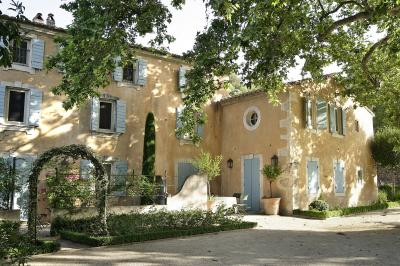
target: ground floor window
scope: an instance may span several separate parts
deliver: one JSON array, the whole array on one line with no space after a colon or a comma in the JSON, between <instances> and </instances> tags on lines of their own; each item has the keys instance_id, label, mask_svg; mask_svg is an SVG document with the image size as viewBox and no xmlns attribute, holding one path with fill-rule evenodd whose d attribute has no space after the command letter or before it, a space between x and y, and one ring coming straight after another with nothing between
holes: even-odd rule
<instances>
[{"instance_id":1,"label":"ground floor window","mask_svg":"<svg viewBox=\"0 0 400 266\"><path fill-rule=\"evenodd\" d=\"M307 172L308 190L308 194L314 195L312 194L317 194L319 189L319 175L318 168L319 170L318 161L316 160L308 160L307 163Z\"/></svg>"},{"instance_id":2,"label":"ground floor window","mask_svg":"<svg viewBox=\"0 0 400 266\"><path fill-rule=\"evenodd\" d=\"M114 118L113 120L114 114L114 106L113 102L109 101L100 101L100 106L99 125L99 129L108 130L113 130L114 126L113 124L114 122Z\"/></svg>"},{"instance_id":3,"label":"ground floor window","mask_svg":"<svg viewBox=\"0 0 400 266\"><path fill-rule=\"evenodd\" d=\"M344 173L345 169L344 162L340 160L335 160L333 169L334 175L335 193L338 194L343 194L345 191L345 175Z\"/></svg>"},{"instance_id":4,"label":"ground floor window","mask_svg":"<svg viewBox=\"0 0 400 266\"><path fill-rule=\"evenodd\" d=\"M7 120L10 122L14 122L23 123L25 122L26 106L26 100L27 92L23 90L14 89L10 89L8 92L8 102L7 100L8 105L7 112L8 110Z\"/></svg>"}]
</instances>

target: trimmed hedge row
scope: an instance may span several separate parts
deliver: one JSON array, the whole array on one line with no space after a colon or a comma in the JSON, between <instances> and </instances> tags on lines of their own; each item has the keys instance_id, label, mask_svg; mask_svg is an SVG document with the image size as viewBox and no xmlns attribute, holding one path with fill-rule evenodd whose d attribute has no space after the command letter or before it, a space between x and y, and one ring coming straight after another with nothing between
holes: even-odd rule
<instances>
[{"instance_id":1,"label":"trimmed hedge row","mask_svg":"<svg viewBox=\"0 0 400 266\"><path fill-rule=\"evenodd\" d=\"M377 203L372 205L364 206L351 207L334 210L323 211L311 210L300 210L298 209L293 211L294 216L295 215L302 216L312 218L323 219L348 215L366 212L385 209L389 208L398 207L400 206L400 202L388 202L384 203Z\"/></svg>"},{"instance_id":2,"label":"trimmed hedge row","mask_svg":"<svg viewBox=\"0 0 400 266\"><path fill-rule=\"evenodd\" d=\"M176 230L158 231L124 235L112 236L90 236L84 233L67 231L61 231L60 234L61 238L75 242L92 246L102 246L113 245L136 242L140 242L167 238L187 236L208 233L240 229L247 229L255 227L258 224L254 222L239 222L241 223L224 224L226 225L207 227L200 227L188 229Z\"/></svg>"}]
</instances>

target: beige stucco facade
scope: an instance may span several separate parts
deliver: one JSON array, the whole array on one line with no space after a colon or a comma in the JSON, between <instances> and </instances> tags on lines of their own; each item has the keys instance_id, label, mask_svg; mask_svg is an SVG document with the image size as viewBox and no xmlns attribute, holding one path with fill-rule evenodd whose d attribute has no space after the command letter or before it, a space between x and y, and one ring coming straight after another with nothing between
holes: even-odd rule
<instances>
[{"instance_id":1,"label":"beige stucco facade","mask_svg":"<svg viewBox=\"0 0 400 266\"><path fill-rule=\"evenodd\" d=\"M40 126L14 125L0 122L0 156L36 156L53 147L71 144L84 144L90 147L105 161L127 160L129 172L141 174L145 123L147 114L151 111L155 115L156 138L156 175L167 175L168 191L173 194L177 192L178 172L178 163L183 162L190 162L203 150L208 151L215 155L223 154L222 175L214 181L211 188L213 193L229 197L234 193L244 193L244 159L254 156L260 159L259 168L270 162L272 155L277 155L281 166L284 171L279 181L273 185L274 195L282 197L281 208L286 215L296 208L307 208L309 202L320 195L332 205L355 205L373 201L377 195L375 165L371 158L367 143L373 135L372 120L372 113L361 107L354 110L352 105L348 105L347 136L334 136L328 130L316 131L305 129L303 123L302 97L295 87L280 95L281 105L271 105L263 92L256 91L242 96L217 100L221 95L210 101L205 107L208 118L204 128L203 140L197 145L177 138L175 134L176 124L176 108L182 106L182 94L178 89L178 72L180 67L187 64L176 56L157 54L142 50L137 50L137 57L147 61L147 78L144 86L128 84L114 81L110 75L111 84L101 91L104 96L122 100L126 103L125 132L121 134L106 134L92 131L90 126L91 120L91 102L79 109L65 111L62 106L63 97L53 95L50 91L61 79L61 75L58 71L9 69L0 69L0 84L10 87L27 89L34 87L43 92L40 108ZM54 37L63 32L34 24L27 24L33 38L39 38L44 41L44 57L55 54L58 48L53 41ZM306 190L306 158L315 158L319 160L319 170L320 190L317 195L309 196ZM333 193L332 166L335 159L343 160L345 164L345 194L338 196ZM251 111L255 107L259 115L256 129L246 128L246 111ZM260 173L259 196L269 195L269 186ZM366 182L357 185L356 167L363 167ZM353 125L356 118L360 124L361 132L354 132ZM229 158L233 160L233 168L228 168L226 162ZM46 191L42 182L40 191Z\"/></svg>"}]
</instances>

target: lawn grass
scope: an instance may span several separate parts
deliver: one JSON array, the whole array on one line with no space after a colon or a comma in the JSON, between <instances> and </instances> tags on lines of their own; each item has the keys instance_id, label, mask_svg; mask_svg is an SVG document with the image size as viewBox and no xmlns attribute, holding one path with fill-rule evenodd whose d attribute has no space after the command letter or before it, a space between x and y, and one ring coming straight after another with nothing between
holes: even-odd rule
<instances>
[{"instance_id":1,"label":"lawn grass","mask_svg":"<svg viewBox=\"0 0 400 266\"><path fill-rule=\"evenodd\" d=\"M139 233L128 234L124 235L108 236L91 236L86 233L78 232L65 231L61 231L60 234L61 238L64 239L83 244L96 247L97 246L104 246L121 244L139 242L161 239L176 237L188 236L209 233L241 229L247 229L255 227L258 224L254 222L246 222L242 221L242 222L216 226L201 227L186 229L165 230L161 231L150 231Z\"/></svg>"},{"instance_id":2,"label":"lawn grass","mask_svg":"<svg viewBox=\"0 0 400 266\"><path fill-rule=\"evenodd\" d=\"M293 211L293 214L296 216L319 219L325 219L333 217L337 217L361 213L378 210L382 210L384 209L398 207L400 206L400 202L394 201L395 202L377 203L372 205L362 206L343 208L335 210L322 211L312 210L300 210L298 209Z\"/></svg>"}]
</instances>

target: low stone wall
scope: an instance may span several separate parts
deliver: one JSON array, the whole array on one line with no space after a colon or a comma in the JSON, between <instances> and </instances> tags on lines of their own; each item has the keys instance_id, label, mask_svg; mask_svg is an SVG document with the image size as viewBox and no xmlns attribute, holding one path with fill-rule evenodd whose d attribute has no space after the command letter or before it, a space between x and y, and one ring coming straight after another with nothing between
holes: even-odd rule
<instances>
[{"instance_id":1,"label":"low stone wall","mask_svg":"<svg viewBox=\"0 0 400 266\"><path fill-rule=\"evenodd\" d=\"M20 210L0 210L0 220L15 221L20 221Z\"/></svg>"}]
</instances>

